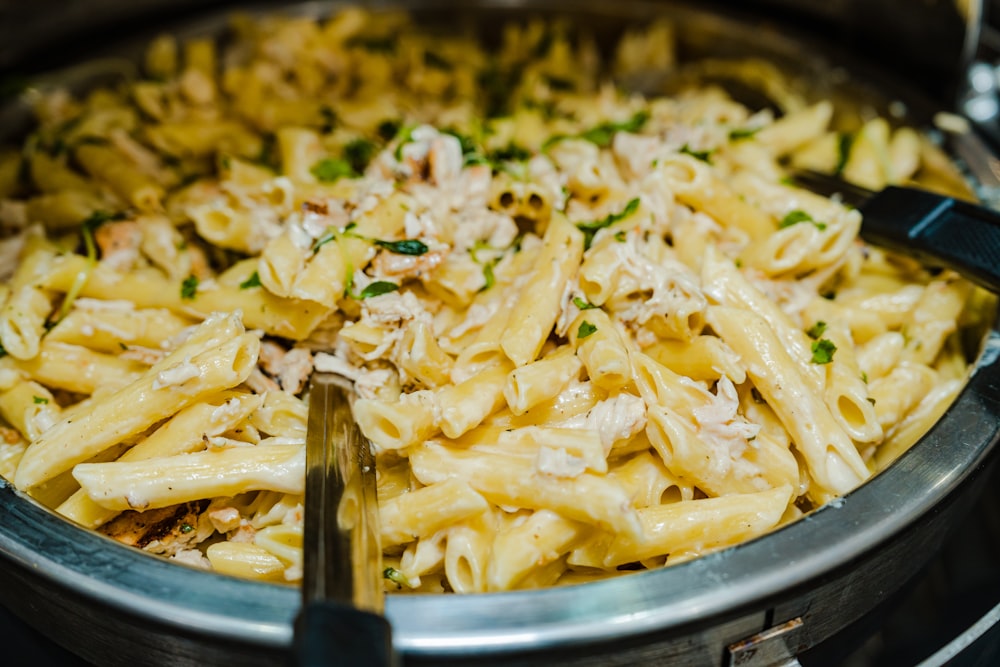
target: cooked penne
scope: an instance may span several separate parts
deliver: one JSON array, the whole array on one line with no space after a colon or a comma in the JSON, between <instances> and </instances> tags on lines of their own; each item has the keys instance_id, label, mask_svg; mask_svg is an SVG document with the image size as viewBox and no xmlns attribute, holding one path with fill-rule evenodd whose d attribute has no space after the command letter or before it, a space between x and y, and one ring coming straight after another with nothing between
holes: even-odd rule
<instances>
[{"instance_id":1,"label":"cooked penne","mask_svg":"<svg viewBox=\"0 0 1000 667\"><path fill-rule=\"evenodd\" d=\"M20 145L0 152L0 476L73 523L178 562L258 581L298 583L302 578L304 462L310 376L335 372L354 384L353 415L374 453L386 592L487 593L583 582L676 563L764 534L851 490L893 461L938 419L969 375L971 334L985 330L996 300L955 276L859 240L862 212L790 184L786 169L806 166L870 187L907 182L967 198L973 193L943 150L917 131L871 110L863 120L806 91L767 63L676 63L675 25L664 18L625 32L619 44L602 51L570 21L505 26L496 49L485 49L462 28L433 35L403 13L348 6L327 16L239 16L227 38L160 36L146 51L144 75L83 91L40 86L31 96L38 123ZM645 95L619 89L620 81L676 64L737 78L769 92L781 111L750 109L717 87L694 86L677 95Z\"/></svg>"}]
</instances>

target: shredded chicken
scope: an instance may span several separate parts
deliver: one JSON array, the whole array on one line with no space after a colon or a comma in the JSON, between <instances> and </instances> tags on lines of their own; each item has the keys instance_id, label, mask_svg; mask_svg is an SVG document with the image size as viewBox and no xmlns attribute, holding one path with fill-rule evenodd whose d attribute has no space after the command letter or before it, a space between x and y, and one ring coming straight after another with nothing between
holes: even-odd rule
<instances>
[{"instance_id":1,"label":"shredded chicken","mask_svg":"<svg viewBox=\"0 0 1000 667\"><path fill-rule=\"evenodd\" d=\"M313 370L313 355L307 348L295 347L289 350L269 340L265 340L261 342L260 363L263 369L276 380L283 390L297 395L303 390L308 379Z\"/></svg>"},{"instance_id":2,"label":"shredded chicken","mask_svg":"<svg viewBox=\"0 0 1000 667\"><path fill-rule=\"evenodd\" d=\"M646 407L642 398L626 393L621 393L599 402L587 412L556 423L553 426L565 428L578 428L595 430L599 433L606 456L616 442L628 440L646 427Z\"/></svg>"},{"instance_id":3,"label":"shredded chicken","mask_svg":"<svg viewBox=\"0 0 1000 667\"><path fill-rule=\"evenodd\" d=\"M138 225L134 220L109 222L102 225L95 230L94 239L101 253L101 260L103 264L118 271L126 271L131 269L140 258L140 247L143 237Z\"/></svg>"},{"instance_id":4,"label":"shredded chicken","mask_svg":"<svg viewBox=\"0 0 1000 667\"><path fill-rule=\"evenodd\" d=\"M735 387L729 378L723 375L716 384L716 391L709 405L692 410L702 440L712 448L715 453L711 464L726 473L735 467L737 471L746 476L751 476L759 471L744 460L743 455L752 440L757 436L762 426L748 421L743 415L738 414L739 400Z\"/></svg>"}]
</instances>

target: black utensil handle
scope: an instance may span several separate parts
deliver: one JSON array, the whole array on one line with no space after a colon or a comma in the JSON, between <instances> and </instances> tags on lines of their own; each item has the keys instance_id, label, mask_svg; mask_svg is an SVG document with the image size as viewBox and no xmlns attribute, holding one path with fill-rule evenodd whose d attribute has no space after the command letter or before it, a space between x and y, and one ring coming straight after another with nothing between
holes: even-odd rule
<instances>
[{"instance_id":1,"label":"black utensil handle","mask_svg":"<svg viewBox=\"0 0 1000 667\"><path fill-rule=\"evenodd\" d=\"M337 603L316 601L310 603L299 613L295 625L294 664L300 667L394 667L398 664L392 648L390 624L383 616Z\"/></svg>"},{"instance_id":2,"label":"black utensil handle","mask_svg":"<svg viewBox=\"0 0 1000 667\"><path fill-rule=\"evenodd\" d=\"M1000 214L990 209L963 201L911 188L890 187L877 194L862 207L864 219L862 233L866 240L916 257L930 264L950 268L991 291L1000 292Z\"/></svg>"}]
</instances>

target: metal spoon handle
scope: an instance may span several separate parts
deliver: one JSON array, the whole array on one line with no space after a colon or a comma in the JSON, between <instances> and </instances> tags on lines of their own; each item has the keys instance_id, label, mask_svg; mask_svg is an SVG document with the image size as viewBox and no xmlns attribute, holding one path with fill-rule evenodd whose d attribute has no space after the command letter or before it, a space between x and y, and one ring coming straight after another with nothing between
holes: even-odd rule
<instances>
[{"instance_id":1,"label":"metal spoon handle","mask_svg":"<svg viewBox=\"0 0 1000 667\"><path fill-rule=\"evenodd\" d=\"M381 614L384 599L374 463L369 444L354 421L351 405L354 390L349 382L332 374L317 374L312 378L307 434L306 481L303 552L303 605L295 625L297 664L305 666L336 665L344 667L394 665L389 624Z\"/></svg>"}]
</instances>

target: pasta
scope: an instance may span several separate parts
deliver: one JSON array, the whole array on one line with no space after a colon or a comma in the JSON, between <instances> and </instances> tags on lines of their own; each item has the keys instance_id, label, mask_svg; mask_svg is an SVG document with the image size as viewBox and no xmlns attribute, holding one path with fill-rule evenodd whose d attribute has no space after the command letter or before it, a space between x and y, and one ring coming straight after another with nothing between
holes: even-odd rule
<instances>
[{"instance_id":1,"label":"pasta","mask_svg":"<svg viewBox=\"0 0 1000 667\"><path fill-rule=\"evenodd\" d=\"M859 184L924 183L969 194L941 152L917 132L876 116L843 134L833 103L782 94L783 115L748 109L709 86L662 98L620 91L606 77L675 66L672 25L663 21L626 33L605 69L592 41L544 20L508 26L498 51L488 53L470 36L427 32L400 14L347 8L326 19L235 17L230 51L207 39L158 38L147 49L144 79L81 95L50 89L34 96L39 126L14 155L0 155L0 221L5 255L17 254L0 288L0 475L71 521L184 564L269 582L300 581L307 385L313 370L340 373L356 386L355 417L375 449L387 591L487 592L579 582L670 564L757 537L849 491L885 467L924 433L959 391L970 364L960 345L964 327L975 326L983 296L953 273L931 273L910 259L865 246L858 238L861 213L783 182L789 164L837 171ZM743 62L733 67L753 82L771 70Z\"/></svg>"}]
</instances>

